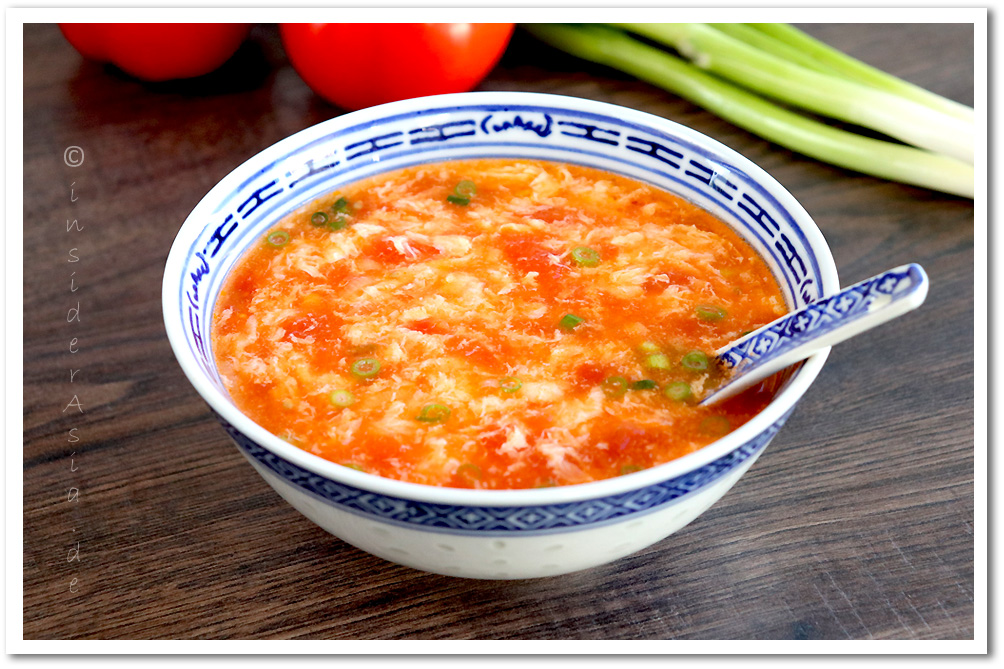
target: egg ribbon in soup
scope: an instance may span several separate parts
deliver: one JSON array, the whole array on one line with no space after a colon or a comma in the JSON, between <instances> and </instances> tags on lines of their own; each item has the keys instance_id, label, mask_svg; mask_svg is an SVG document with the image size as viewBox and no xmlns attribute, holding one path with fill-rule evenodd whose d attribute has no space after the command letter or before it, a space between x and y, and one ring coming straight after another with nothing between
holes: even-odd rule
<instances>
[{"instance_id":1,"label":"egg ribbon in soup","mask_svg":"<svg viewBox=\"0 0 1004 669\"><path fill-rule=\"evenodd\" d=\"M743 424L766 406L772 394L758 387L712 408L699 407L695 400L723 374L712 362L716 348L786 313L784 297L765 263L731 228L707 212L661 189L612 173L569 164L539 161L486 159L420 165L353 183L284 218L247 252L228 276L214 313L213 344L218 367L233 401L249 417L283 439L333 462L389 478L437 486L507 489L573 484L614 477L663 463L695 451Z\"/></svg>"}]
</instances>

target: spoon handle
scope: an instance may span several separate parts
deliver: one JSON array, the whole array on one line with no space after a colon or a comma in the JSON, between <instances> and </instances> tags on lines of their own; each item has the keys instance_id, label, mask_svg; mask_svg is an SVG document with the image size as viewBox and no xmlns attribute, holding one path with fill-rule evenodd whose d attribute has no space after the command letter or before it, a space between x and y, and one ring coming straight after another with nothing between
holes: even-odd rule
<instances>
[{"instance_id":1,"label":"spoon handle","mask_svg":"<svg viewBox=\"0 0 1004 669\"><path fill-rule=\"evenodd\" d=\"M927 276L922 267L915 263L892 269L858 283L788 314L756 330L720 349L717 354L721 364L732 370L732 375L723 385L706 395L700 404L709 405L731 396L804 359L824 348L831 346L919 307L926 297L929 285Z\"/></svg>"}]
</instances>

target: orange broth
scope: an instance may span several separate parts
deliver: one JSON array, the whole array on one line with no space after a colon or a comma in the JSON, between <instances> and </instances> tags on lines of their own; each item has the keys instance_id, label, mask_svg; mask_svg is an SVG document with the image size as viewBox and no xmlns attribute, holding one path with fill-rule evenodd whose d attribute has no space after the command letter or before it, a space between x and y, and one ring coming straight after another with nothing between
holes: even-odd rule
<instances>
[{"instance_id":1,"label":"orange broth","mask_svg":"<svg viewBox=\"0 0 1004 669\"><path fill-rule=\"evenodd\" d=\"M613 477L666 462L695 451L750 420L773 395L761 386L708 409L694 400L723 374L709 360L719 346L786 313L782 292L764 262L736 233L709 213L665 191L622 176L570 164L492 159L421 165L353 183L284 218L236 264L218 298L213 323L213 346L219 370L236 406L267 430L330 461L386 477L436 486L506 489L572 484Z\"/></svg>"}]
</instances>

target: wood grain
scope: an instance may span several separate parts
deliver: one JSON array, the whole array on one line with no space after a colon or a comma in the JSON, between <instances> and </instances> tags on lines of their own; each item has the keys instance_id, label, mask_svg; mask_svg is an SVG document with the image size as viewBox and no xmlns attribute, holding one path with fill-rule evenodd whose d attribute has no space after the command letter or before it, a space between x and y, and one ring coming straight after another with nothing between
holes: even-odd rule
<instances>
[{"instance_id":1,"label":"wood grain","mask_svg":"<svg viewBox=\"0 0 1004 669\"><path fill-rule=\"evenodd\" d=\"M330 537L286 505L247 465L182 375L163 332L160 297L163 263L180 224L206 191L239 163L287 135L341 113L313 96L286 63L273 26L262 26L223 71L193 82L149 86L77 57L52 25L30 25L24 31L24 638L32 639L971 639L974 635L974 211L972 202L878 180L816 163L761 140L653 87L551 51L521 33L481 89L543 91L622 104L682 122L729 145L764 167L792 192L824 230L845 285L906 262L922 263L932 279L928 301L918 312L838 346L790 421L754 467L725 498L691 525L656 545L613 564L558 578L509 582L478 582L431 575L381 561ZM972 25L805 25L806 30L865 60L964 103L974 102ZM85 163L76 169L63 164L63 149L72 144L85 149ZM83 230L67 232L65 221L75 219ZM66 321L79 300L80 320ZM66 407L76 395L83 410Z\"/></svg>"}]
</instances>

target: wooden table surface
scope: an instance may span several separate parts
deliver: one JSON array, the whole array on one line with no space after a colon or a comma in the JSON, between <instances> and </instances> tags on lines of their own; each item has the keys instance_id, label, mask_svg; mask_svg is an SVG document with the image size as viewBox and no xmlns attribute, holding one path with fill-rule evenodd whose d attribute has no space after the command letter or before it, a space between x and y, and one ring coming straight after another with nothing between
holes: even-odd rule
<instances>
[{"instance_id":1,"label":"wooden table surface","mask_svg":"<svg viewBox=\"0 0 1004 669\"><path fill-rule=\"evenodd\" d=\"M926 305L898 321L838 346L791 419L757 463L722 500L690 525L654 546L610 565L556 578L503 582L464 580L415 571L365 554L315 527L278 497L242 458L185 378L169 347L162 322L160 292L163 267L174 236L191 209L214 184L245 159L296 131L342 113L316 98L288 66L273 26L261 26L222 72L193 82L145 85L103 66L82 61L52 25L28 25L24 31L24 179L23 630L25 639L968 639L974 638L974 207L971 201L878 180L810 161L731 126L697 107L623 75L556 54L521 33L481 89L559 93L626 105L688 125L747 155L786 186L816 220L833 251L843 285L910 261L924 265L932 282ZM807 31L881 68L964 103L974 104L973 26L969 25L804 25ZM85 161L73 169L63 162L68 146L82 147Z\"/></svg>"}]
</instances>

